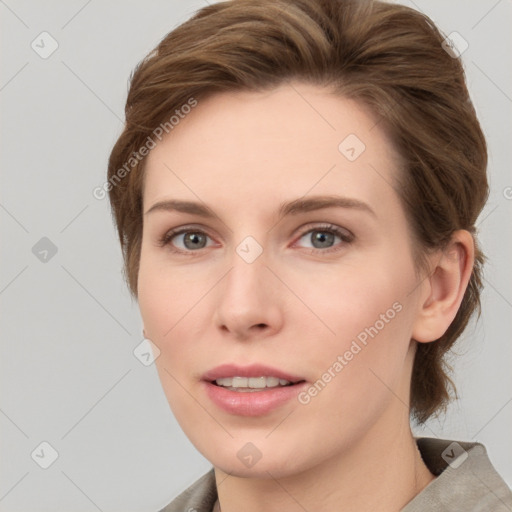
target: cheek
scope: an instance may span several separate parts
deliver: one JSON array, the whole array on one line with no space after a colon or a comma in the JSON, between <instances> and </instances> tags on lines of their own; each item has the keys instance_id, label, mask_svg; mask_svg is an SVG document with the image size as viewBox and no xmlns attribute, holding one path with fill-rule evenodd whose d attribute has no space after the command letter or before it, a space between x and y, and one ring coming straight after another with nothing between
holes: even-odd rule
<instances>
[{"instance_id":1,"label":"cheek","mask_svg":"<svg viewBox=\"0 0 512 512\"><path fill-rule=\"evenodd\" d=\"M208 294L219 280L218 273L212 270L208 272L198 269L171 267L163 259L142 253L138 282L138 303L147 337L160 348L160 354L155 363L164 389L171 408L177 417L181 417L179 409L184 402L189 405L189 397L183 393L183 386L187 386L191 376L190 370L197 368L201 358L197 355L203 352L204 346L198 346L197 340L203 338L204 325L211 325L212 310L208 300Z\"/></svg>"},{"instance_id":2,"label":"cheek","mask_svg":"<svg viewBox=\"0 0 512 512\"><path fill-rule=\"evenodd\" d=\"M156 257L146 253L142 250L138 279L138 302L145 329L149 337L153 336L154 341L171 338L182 322L186 321L187 314L192 310L196 310L216 279L211 276L205 279L196 271L179 267L172 267L166 264L165 257Z\"/></svg>"},{"instance_id":3,"label":"cheek","mask_svg":"<svg viewBox=\"0 0 512 512\"><path fill-rule=\"evenodd\" d=\"M381 261L348 266L341 265L323 272L307 273L307 278L298 274L289 280L305 299L306 304L312 312L316 313L315 328L318 332L324 324L325 339L337 344L337 339L352 339L374 325L379 332L394 330L390 326L397 323L397 319L404 316L401 311L408 300L408 292L413 288L414 274L406 262L395 264ZM309 278L313 274L315 279Z\"/></svg>"},{"instance_id":4,"label":"cheek","mask_svg":"<svg viewBox=\"0 0 512 512\"><path fill-rule=\"evenodd\" d=\"M303 399L305 417L311 431L331 432L334 439L337 432L344 432L346 443L356 439L361 431L374 423L388 407L397 407L399 411L404 407L401 402L407 403L407 398L403 395L404 385L408 378L405 363L410 341L413 315L402 290L397 289L396 282L389 276L368 273L363 278L349 274L325 288L323 309L317 311L323 320L335 333L330 333L320 322L316 321L316 332L304 338L299 358L309 363L311 385ZM320 305L320 295L315 296L313 286L307 296ZM330 426L326 427L326 416L328 414Z\"/></svg>"},{"instance_id":5,"label":"cheek","mask_svg":"<svg viewBox=\"0 0 512 512\"><path fill-rule=\"evenodd\" d=\"M155 363L161 384L172 412L186 431L190 429L186 423L191 416L195 420L195 412L200 415L201 411L195 411L194 404L190 402L190 396L183 390L189 387L189 370L195 367L197 356L197 347L191 342L194 338L194 322L190 321L193 316L201 313L201 299L208 290L208 283L204 283L199 279L192 280L179 269L169 270L165 263L150 255L146 257L142 253L138 279L138 303L147 337L159 348L160 354Z\"/></svg>"},{"instance_id":6,"label":"cheek","mask_svg":"<svg viewBox=\"0 0 512 512\"><path fill-rule=\"evenodd\" d=\"M338 268L329 275L320 275L314 280L302 280L301 291L316 315L307 315L308 323L296 316L302 324L297 332L307 333L300 348L300 358L310 361L314 379L329 380L328 371L335 374L337 383L333 387L341 386L342 395L351 395L371 394L378 379L394 387L399 385L405 358L409 347L414 317L409 293L413 289L415 281L414 269L411 261L396 256L386 260L385 256L371 264L367 262L359 268L355 266Z\"/></svg>"}]
</instances>

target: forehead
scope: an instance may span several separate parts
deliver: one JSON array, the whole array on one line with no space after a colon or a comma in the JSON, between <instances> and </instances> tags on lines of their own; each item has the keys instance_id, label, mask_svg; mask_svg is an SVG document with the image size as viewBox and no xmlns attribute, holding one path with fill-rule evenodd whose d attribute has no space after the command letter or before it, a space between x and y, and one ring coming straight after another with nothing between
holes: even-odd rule
<instances>
[{"instance_id":1,"label":"forehead","mask_svg":"<svg viewBox=\"0 0 512 512\"><path fill-rule=\"evenodd\" d=\"M200 101L147 156L144 197L145 208L152 202L171 195L180 199L203 200L225 206L245 206L262 207L261 198L265 196L265 201L293 199L308 194L332 193L349 194L363 200L377 202L384 196L397 196L392 187L398 165L398 156L386 134L379 125L379 119L359 102L335 95L325 88L301 83L290 83L266 92L227 92L214 95Z\"/></svg>"}]
</instances>

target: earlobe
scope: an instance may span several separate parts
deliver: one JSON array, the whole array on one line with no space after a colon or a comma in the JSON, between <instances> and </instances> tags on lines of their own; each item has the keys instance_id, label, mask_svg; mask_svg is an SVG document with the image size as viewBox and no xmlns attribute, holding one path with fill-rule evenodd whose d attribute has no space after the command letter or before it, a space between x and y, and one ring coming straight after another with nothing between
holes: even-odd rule
<instances>
[{"instance_id":1,"label":"earlobe","mask_svg":"<svg viewBox=\"0 0 512 512\"><path fill-rule=\"evenodd\" d=\"M472 235L467 230L459 230L454 232L450 242L444 250L437 252L431 256L431 272L420 288L423 295L420 301L412 335L413 339L419 342L430 342L439 339L446 331L455 317L462 301L471 276L474 262L474 241Z\"/></svg>"}]
</instances>

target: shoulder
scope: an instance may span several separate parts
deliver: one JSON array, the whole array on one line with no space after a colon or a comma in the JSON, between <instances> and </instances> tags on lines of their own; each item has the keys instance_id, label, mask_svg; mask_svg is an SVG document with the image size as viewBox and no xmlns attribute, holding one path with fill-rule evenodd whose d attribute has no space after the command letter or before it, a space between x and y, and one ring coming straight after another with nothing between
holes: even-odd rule
<instances>
[{"instance_id":1,"label":"shoulder","mask_svg":"<svg viewBox=\"0 0 512 512\"><path fill-rule=\"evenodd\" d=\"M416 441L424 462L433 474L437 477L404 508L401 512L418 512L435 509L439 512L448 512L464 510L466 512L506 512L512 510L512 492L493 466L487 454L486 448L481 443L457 441L429 438L418 438Z\"/></svg>"},{"instance_id":2,"label":"shoulder","mask_svg":"<svg viewBox=\"0 0 512 512\"><path fill-rule=\"evenodd\" d=\"M217 498L217 492L213 467L209 472L205 474L179 495L172 502L158 512L211 512L214 504Z\"/></svg>"}]
</instances>

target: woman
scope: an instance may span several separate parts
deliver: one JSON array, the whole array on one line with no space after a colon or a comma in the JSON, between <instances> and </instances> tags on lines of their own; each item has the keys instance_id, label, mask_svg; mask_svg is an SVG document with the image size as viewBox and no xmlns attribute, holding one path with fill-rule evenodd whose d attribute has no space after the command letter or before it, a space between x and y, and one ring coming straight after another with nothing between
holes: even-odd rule
<instances>
[{"instance_id":1,"label":"woman","mask_svg":"<svg viewBox=\"0 0 512 512\"><path fill-rule=\"evenodd\" d=\"M127 282L140 307L146 337L153 342L159 375L171 409L189 439L214 467L163 511L335 511L511 510L512 496L480 444L412 437L410 419L422 423L447 406L450 386L443 359L479 305L483 255L477 244L474 225L488 195L486 143L467 91L462 65L431 20L411 9L383 2L336 0L233 0L208 6L170 33L134 71L126 106L126 125L110 156L108 190L124 256Z\"/></svg>"}]
</instances>

